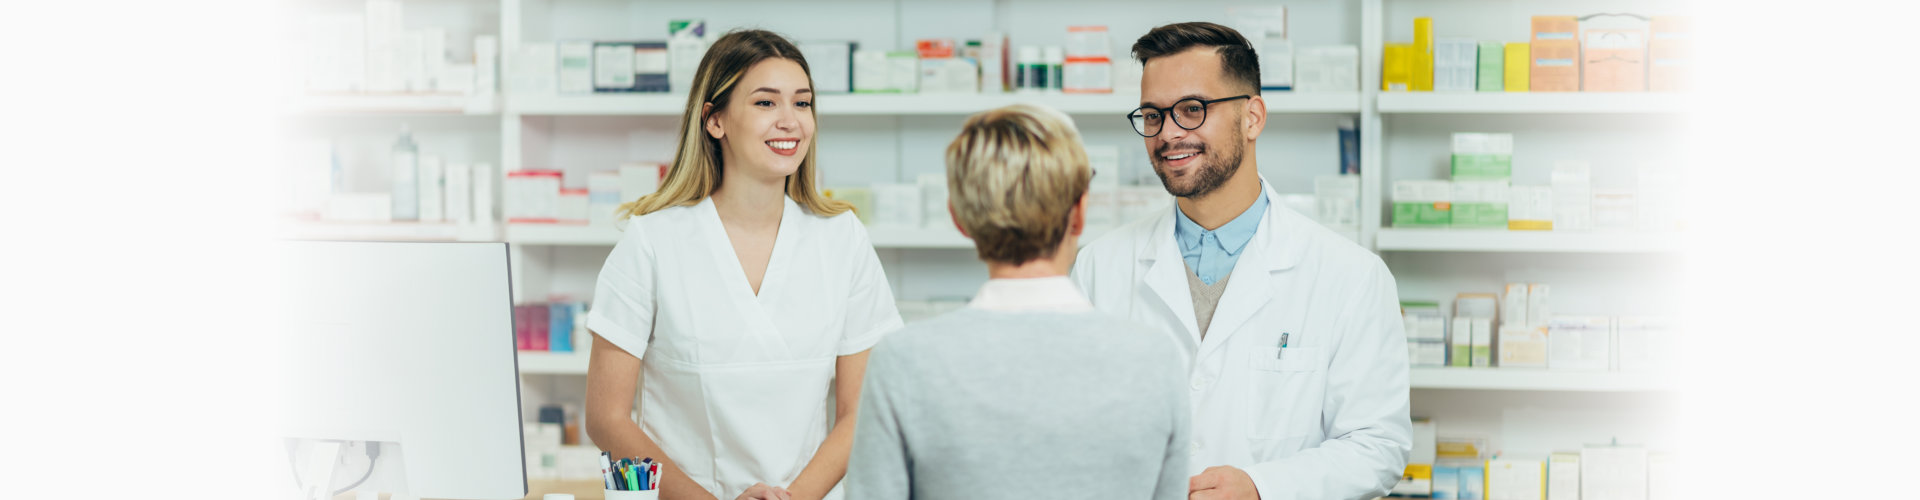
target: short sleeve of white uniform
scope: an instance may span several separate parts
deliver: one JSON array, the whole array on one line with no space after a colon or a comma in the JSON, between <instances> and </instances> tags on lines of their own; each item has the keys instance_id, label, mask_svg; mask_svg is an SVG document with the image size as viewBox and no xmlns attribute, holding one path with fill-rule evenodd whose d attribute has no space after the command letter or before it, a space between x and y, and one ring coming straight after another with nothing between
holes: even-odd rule
<instances>
[{"instance_id":1,"label":"short sleeve of white uniform","mask_svg":"<svg viewBox=\"0 0 1920 500\"><path fill-rule=\"evenodd\" d=\"M872 348L886 334L903 326L891 289L866 230L849 212L840 216L846 219L845 225L850 228L852 244L850 252L853 256L850 290L847 300L845 328L842 334L838 356L852 355Z\"/></svg>"},{"instance_id":2,"label":"short sleeve of white uniform","mask_svg":"<svg viewBox=\"0 0 1920 500\"><path fill-rule=\"evenodd\" d=\"M614 247L598 275L592 307L588 315L588 329L637 358L643 357L651 337L656 303L654 297L655 261L653 253L637 219L630 219L624 234Z\"/></svg>"}]
</instances>

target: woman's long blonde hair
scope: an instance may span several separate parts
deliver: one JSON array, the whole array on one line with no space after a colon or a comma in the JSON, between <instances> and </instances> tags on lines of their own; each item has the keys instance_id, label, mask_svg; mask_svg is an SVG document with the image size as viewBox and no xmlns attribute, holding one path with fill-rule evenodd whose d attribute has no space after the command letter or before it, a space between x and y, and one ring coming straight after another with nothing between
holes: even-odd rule
<instances>
[{"instance_id":1,"label":"woman's long blonde hair","mask_svg":"<svg viewBox=\"0 0 1920 500\"><path fill-rule=\"evenodd\" d=\"M724 168L719 139L712 138L703 128L707 117L723 112L728 106L732 92L746 71L759 62L769 59L788 59L800 65L812 88L810 69L797 47L781 35L766 30L734 30L722 36L709 48L699 64L680 125L677 152L664 181L658 191L622 205L619 210L623 217L640 216L674 206L692 206L708 198L722 185ZM816 125L815 139L795 173L787 176L786 195L814 215L832 216L851 210L851 203L827 198L816 190L816 152L819 136ZM817 119L817 114L811 106L807 111ZM703 114L702 110L710 102L713 107Z\"/></svg>"}]
</instances>

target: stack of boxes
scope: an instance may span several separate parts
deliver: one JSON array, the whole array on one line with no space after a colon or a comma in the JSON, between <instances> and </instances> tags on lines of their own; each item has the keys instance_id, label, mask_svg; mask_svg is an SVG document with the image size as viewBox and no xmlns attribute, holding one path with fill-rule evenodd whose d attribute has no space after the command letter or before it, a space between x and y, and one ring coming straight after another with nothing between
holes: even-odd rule
<instances>
[{"instance_id":1,"label":"stack of boxes","mask_svg":"<svg viewBox=\"0 0 1920 500\"><path fill-rule=\"evenodd\" d=\"M1529 41L1512 43L1454 38L1435 39L1432 18L1414 18L1413 41L1383 45L1382 91L1579 92L1685 91L1688 81L1690 45L1687 39L1688 24L1683 18L1653 17L1650 23L1635 15L1597 15L1584 18L1572 16L1532 16Z\"/></svg>"},{"instance_id":2,"label":"stack of boxes","mask_svg":"<svg viewBox=\"0 0 1920 500\"><path fill-rule=\"evenodd\" d=\"M1451 181L1408 180L1395 182L1393 189L1393 227L1400 228L1504 228L1508 227L1513 142L1511 134L1458 133L1453 135L1453 153L1451 159Z\"/></svg>"},{"instance_id":3,"label":"stack of boxes","mask_svg":"<svg viewBox=\"0 0 1920 500\"><path fill-rule=\"evenodd\" d=\"M565 188L566 173L556 169L528 169L508 172L506 176L504 208L508 224L592 224L598 227L612 227L620 205L656 191L665 175L667 165L654 163L626 163L616 171L600 171L589 173L586 188Z\"/></svg>"}]
</instances>

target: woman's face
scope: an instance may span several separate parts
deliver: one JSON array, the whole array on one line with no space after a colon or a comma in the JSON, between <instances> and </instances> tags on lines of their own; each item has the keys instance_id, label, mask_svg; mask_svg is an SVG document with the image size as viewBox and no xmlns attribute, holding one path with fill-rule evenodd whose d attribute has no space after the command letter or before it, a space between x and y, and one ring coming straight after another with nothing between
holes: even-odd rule
<instances>
[{"instance_id":1,"label":"woman's face","mask_svg":"<svg viewBox=\"0 0 1920 500\"><path fill-rule=\"evenodd\" d=\"M758 178L780 178L794 173L808 154L815 126L812 108L814 96L806 73L795 61L775 58L762 61L749 68L737 83L725 110L708 118L706 128L710 135L720 140L726 177L741 175Z\"/></svg>"}]
</instances>

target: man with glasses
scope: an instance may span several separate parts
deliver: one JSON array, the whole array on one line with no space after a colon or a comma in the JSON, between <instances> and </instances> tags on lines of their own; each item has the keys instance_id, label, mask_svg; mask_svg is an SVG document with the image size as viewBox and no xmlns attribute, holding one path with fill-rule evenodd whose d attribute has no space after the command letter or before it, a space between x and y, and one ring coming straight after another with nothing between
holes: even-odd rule
<instances>
[{"instance_id":1,"label":"man with glasses","mask_svg":"<svg viewBox=\"0 0 1920 500\"><path fill-rule=\"evenodd\" d=\"M1394 279L1378 257L1278 203L1256 166L1256 143L1269 115L1259 88L1258 58L1247 40L1230 28L1210 23L1182 23L1157 27L1139 39L1131 51L1143 64L1140 106L1126 116L1143 139L1153 168L1176 203L1172 210L1126 225L1081 250L1071 275L1098 308L1165 329L1174 337L1190 367L1192 440L1189 444L1190 499L1365 499L1387 493L1404 470L1411 445L1407 356Z\"/></svg>"}]
</instances>

